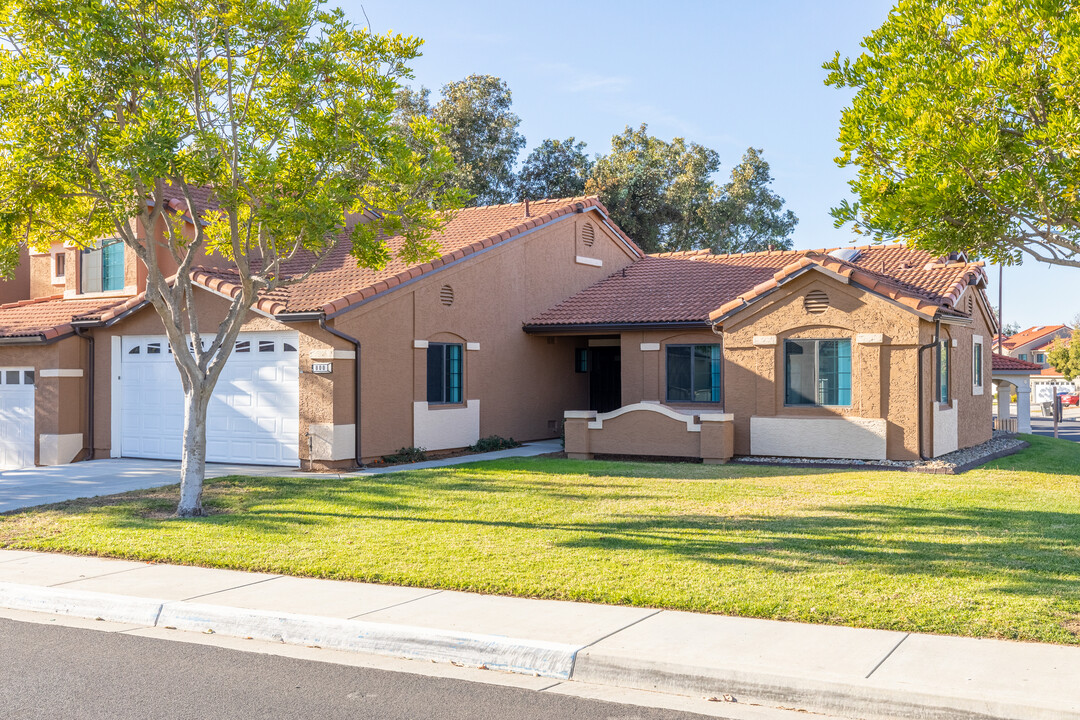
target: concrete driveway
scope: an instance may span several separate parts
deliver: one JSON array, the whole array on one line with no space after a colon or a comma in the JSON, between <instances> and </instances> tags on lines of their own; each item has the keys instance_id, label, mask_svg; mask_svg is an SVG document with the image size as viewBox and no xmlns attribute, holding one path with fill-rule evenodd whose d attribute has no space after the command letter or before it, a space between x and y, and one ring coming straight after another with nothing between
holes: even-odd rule
<instances>
[{"instance_id":1,"label":"concrete driveway","mask_svg":"<svg viewBox=\"0 0 1080 720\"><path fill-rule=\"evenodd\" d=\"M173 461L126 459L102 459L59 466L26 468L16 470L0 471L0 512L67 500L106 495L179 483L180 463ZM295 468L281 468L218 464L207 464L206 477L217 477L233 474L260 475L281 475L295 472Z\"/></svg>"},{"instance_id":2,"label":"concrete driveway","mask_svg":"<svg viewBox=\"0 0 1080 720\"><path fill-rule=\"evenodd\" d=\"M0 471L0 512L75 499L100 496L179 483L180 462L163 460L117 459L101 459L56 466ZM395 472L443 467L490 460L541 455L561 451L561 443L558 439L526 443L518 448L446 458L417 463L367 469L341 474L356 476L367 476ZM205 477L210 478L232 475L323 478L334 477L335 473L304 472L292 467L261 466L215 463L207 463Z\"/></svg>"}]
</instances>

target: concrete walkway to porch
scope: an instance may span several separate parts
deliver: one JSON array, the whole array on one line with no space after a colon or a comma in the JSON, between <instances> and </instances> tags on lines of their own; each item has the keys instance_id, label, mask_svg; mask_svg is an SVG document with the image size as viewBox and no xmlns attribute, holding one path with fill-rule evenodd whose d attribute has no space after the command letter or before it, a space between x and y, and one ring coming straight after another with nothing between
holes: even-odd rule
<instances>
[{"instance_id":1,"label":"concrete walkway to porch","mask_svg":"<svg viewBox=\"0 0 1080 720\"><path fill-rule=\"evenodd\" d=\"M113 494L179 483L179 461L124 459L95 460L55 466L0 471L0 512L75 499ZM513 449L466 455L417 463L365 469L336 475L368 476L392 472L442 467L496 459L532 456L561 451L561 442L556 439L529 443ZM232 475L302 477L334 477L334 473L301 472L297 468L207 463L206 478Z\"/></svg>"}]
</instances>

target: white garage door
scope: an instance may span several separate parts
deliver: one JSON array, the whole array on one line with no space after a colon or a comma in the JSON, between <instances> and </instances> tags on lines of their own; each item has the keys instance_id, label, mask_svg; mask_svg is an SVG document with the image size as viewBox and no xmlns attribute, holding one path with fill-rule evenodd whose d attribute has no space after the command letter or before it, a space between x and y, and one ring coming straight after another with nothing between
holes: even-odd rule
<instances>
[{"instance_id":1,"label":"white garage door","mask_svg":"<svg viewBox=\"0 0 1080 720\"><path fill-rule=\"evenodd\" d=\"M34 371L29 368L0 368L0 470L34 466Z\"/></svg>"},{"instance_id":2,"label":"white garage door","mask_svg":"<svg viewBox=\"0 0 1080 720\"><path fill-rule=\"evenodd\" d=\"M298 335L294 333L242 333L220 377L208 409L207 432L207 461L298 466L299 418L299 370ZM121 454L126 457L180 459L182 443L184 410L182 385L165 336L139 336L122 338L121 385Z\"/></svg>"}]
</instances>

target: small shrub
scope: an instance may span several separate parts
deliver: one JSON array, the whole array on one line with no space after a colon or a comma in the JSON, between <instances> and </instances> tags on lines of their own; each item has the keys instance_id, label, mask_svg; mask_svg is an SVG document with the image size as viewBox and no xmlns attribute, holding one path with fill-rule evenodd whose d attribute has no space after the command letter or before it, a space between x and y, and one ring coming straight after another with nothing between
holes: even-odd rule
<instances>
[{"instance_id":1,"label":"small shrub","mask_svg":"<svg viewBox=\"0 0 1080 720\"><path fill-rule=\"evenodd\" d=\"M520 447L520 443L511 438L509 439L496 435L492 435L478 440L475 444L469 447L469 450L476 452L489 452Z\"/></svg>"},{"instance_id":2,"label":"small shrub","mask_svg":"<svg viewBox=\"0 0 1080 720\"><path fill-rule=\"evenodd\" d=\"M382 456L382 460L389 464L397 464L422 462L427 460L426 449L421 447L402 447L394 454Z\"/></svg>"}]
</instances>

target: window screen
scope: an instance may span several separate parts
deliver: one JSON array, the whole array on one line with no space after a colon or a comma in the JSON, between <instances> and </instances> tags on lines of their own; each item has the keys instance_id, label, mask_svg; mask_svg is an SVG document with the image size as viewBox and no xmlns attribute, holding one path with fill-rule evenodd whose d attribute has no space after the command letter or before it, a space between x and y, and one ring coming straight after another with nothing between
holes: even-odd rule
<instances>
[{"instance_id":1,"label":"window screen","mask_svg":"<svg viewBox=\"0 0 1080 720\"><path fill-rule=\"evenodd\" d=\"M430 404L453 404L462 402L462 344L430 343L427 352L427 397Z\"/></svg>"},{"instance_id":2,"label":"window screen","mask_svg":"<svg viewBox=\"0 0 1080 720\"><path fill-rule=\"evenodd\" d=\"M785 405L847 406L851 405L851 340L787 340L784 345Z\"/></svg>"},{"instance_id":3,"label":"window screen","mask_svg":"<svg viewBox=\"0 0 1080 720\"><path fill-rule=\"evenodd\" d=\"M717 344L706 344L702 345L666 345L666 368L667 402L721 402L721 346Z\"/></svg>"}]
</instances>

